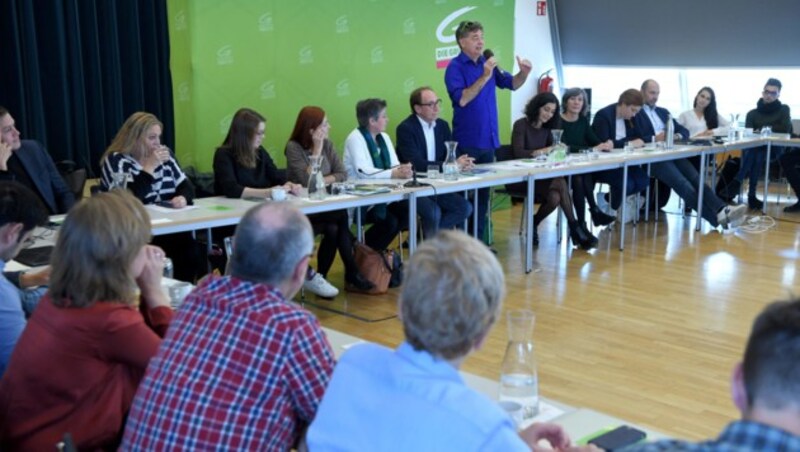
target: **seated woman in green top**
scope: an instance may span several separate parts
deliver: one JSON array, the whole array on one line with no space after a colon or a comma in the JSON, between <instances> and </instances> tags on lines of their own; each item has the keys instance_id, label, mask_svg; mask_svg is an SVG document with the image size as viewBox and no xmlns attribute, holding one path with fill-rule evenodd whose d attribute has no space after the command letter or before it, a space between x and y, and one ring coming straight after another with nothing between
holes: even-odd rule
<instances>
[{"instance_id":1,"label":"seated woman in green top","mask_svg":"<svg viewBox=\"0 0 800 452\"><path fill-rule=\"evenodd\" d=\"M596 135L590 125L588 117L588 104L585 91L580 88L570 88L565 91L562 98L561 126L563 130L562 142L570 147L570 152L577 152L582 149L592 148L596 151L610 151L613 147L613 143L610 139L603 143ZM578 222L582 225L586 225L585 213L586 209L586 201L588 201L592 221L595 226L609 225L616 218L601 211L595 201L594 196L594 180L591 173L578 175L573 175L572 179L573 199Z\"/></svg>"}]
</instances>

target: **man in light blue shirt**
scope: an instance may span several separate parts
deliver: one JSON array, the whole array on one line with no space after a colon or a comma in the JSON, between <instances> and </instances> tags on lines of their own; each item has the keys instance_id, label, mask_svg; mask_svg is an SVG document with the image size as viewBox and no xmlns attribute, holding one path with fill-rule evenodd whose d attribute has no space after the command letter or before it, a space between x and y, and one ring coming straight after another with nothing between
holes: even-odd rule
<instances>
[{"instance_id":1,"label":"man in light blue shirt","mask_svg":"<svg viewBox=\"0 0 800 452\"><path fill-rule=\"evenodd\" d=\"M561 428L553 424L536 424L518 433L512 420L496 402L466 386L458 370L464 359L481 345L499 314L505 290L503 271L494 255L478 241L458 231L444 231L424 242L411 257L398 303L406 340L395 351L372 343L356 346L346 352L337 366L307 436L309 451L421 451L528 451L541 439L549 441L554 448L568 448L571 441Z\"/></svg>"},{"instance_id":2,"label":"man in light blue shirt","mask_svg":"<svg viewBox=\"0 0 800 452\"><path fill-rule=\"evenodd\" d=\"M25 317L22 307L19 290L2 274L8 261L14 258L29 238L34 228L47 223L47 212L39 199L31 190L16 182L0 182L0 377L4 372L15 345L26 324ZM0 143L0 154L4 150Z\"/></svg>"}]
</instances>

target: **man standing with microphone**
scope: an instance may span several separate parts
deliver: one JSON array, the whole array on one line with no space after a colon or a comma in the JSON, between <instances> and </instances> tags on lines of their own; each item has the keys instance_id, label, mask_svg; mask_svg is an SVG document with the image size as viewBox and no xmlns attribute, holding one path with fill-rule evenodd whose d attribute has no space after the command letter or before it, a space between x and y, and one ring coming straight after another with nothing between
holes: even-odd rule
<instances>
[{"instance_id":1,"label":"man standing with microphone","mask_svg":"<svg viewBox=\"0 0 800 452\"><path fill-rule=\"evenodd\" d=\"M499 68L492 52L484 47L483 27L479 22L465 21L460 23L456 31L456 39L462 52L448 64L445 74L445 83L453 108L453 139L459 143L458 152L474 158L476 163L486 163L493 162L495 149L500 148L497 105L495 88L515 90L524 84L532 68L530 60L517 58L519 72L514 76ZM490 194L488 189L481 189L478 193L478 217L477 237L482 240Z\"/></svg>"}]
</instances>

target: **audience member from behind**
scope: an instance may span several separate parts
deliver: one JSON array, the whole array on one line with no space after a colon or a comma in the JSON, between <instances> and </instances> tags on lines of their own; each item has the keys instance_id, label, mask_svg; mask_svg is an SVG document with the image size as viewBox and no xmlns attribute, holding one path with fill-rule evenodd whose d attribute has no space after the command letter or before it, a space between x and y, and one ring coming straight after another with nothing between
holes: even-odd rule
<instances>
[{"instance_id":1,"label":"audience member from behind","mask_svg":"<svg viewBox=\"0 0 800 452\"><path fill-rule=\"evenodd\" d=\"M74 196L67 186L57 170L52 159L45 149L39 142L32 140L20 140L20 132L16 129L14 119L5 107L0 106L0 180L14 180L25 186L35 193L47 208L49 214L62 214L67 212L75 202Z\"/></svg>"},{"instance_id":2,"label":"audience member from behind","mask_svg":"<svg viewBox=\"0 0 800 452\"><path fill-rule=\"evenodd\" d=\"M743 361L734 366L731 382L731 393L733 401L741 413L742 418L729 424L717 439L697 443L669 440L642 445L625 450L641 452L668 451L800 451L800 298L793 301L777 302L768 305L755 320L744 353Z\"/></svg>"},{"instance_id":3,"label":"audience member from behind","mask_svg":"<svg viewBox=\"0 0 800 452\"><path fill-rule=\"evenodd\" d=\"M259 113L249 108L241 108L234 115L228 132L222 144L215 151L213 164L215 192L228 198L253 198L257 199L276 198L272 190L281 189L286 193L299 195L302 188L300 184L287 182L286 174L278 169L267 151L262 145L266 128L266 118ZM310 266L307 271L304 289L324 298L333 298L339 293L338 289L329 283L322 274L315 272ZM222 228L223 236L230 236L233 231L229 228Z\"/></svg>"},{"instance_id":4,"label":"audience member from behind","mask_svg":"<svg viewBox=\"0 0 800 452\"><path fill-rule=\"evenodd\" d=\"M308 219L288 203L264 203L251 208L236 229L230 276L221 277L209 276L185 299L157 356L153 359L134 402L126 427L122 448L126 450L290 450L315 415L334 366L333 353L317 320L313 315L288 301L302 286L313 246L312 230Z\"/></svg>"},{"instance_id":5,"label":"audience member from behind","mask_svg":"<svg viewBox=\"0 0 800 452\"><path fill-rule=\"evenodd\" d=\"M161 249L147 244L150 238L150 220L142 204L126 191L114 190L85 200L73 207L60 230L53 254L49 290L30 319L13 353L4 378L0 383L0 445L3 450L52 450L68 431L79 450L111 449L118 444L124 421L137 387L150 359L156 352L172 316L168 300L161 288L164 255Z\"/></svg>"},{"instance_id":6,"label":"audience member from behind","mask_svg":"<svg viewBox=\"0 0 800 452\"><path fill-rule=\"evenodd\" d=\"M497 403L466 386L458 370L465 358L481 347L500 312L505 291L503 270L489 248L460 231L442 231L432 239L424 241L411 257L399 301L399 311L406 339L395 351L376 344L364 344L350 348L339 361L316 417L308 432L309 450L366 451L412 451L416 450L455 451L529 451L541 439L547 439L554 448L569 448L570 440L560 427L552 424L536 424L518 433L512 420Z\"/></svg>"},{"instance_id":7,"label":"audience member from behind","mask_svg":"<svg viewBox=\"0 0 800 452\"><path fill-rule=\"evenodd\" d=\"M48 218L45 208L33 192L21 184L14 182L0 182L0 377L2 377L15 346L26 325L25 315L21 302L19 289L8 280L3 272L7 262L15 257L20 250L25 246L35 227L46 224Z\"/></svg>"}]
</instances>

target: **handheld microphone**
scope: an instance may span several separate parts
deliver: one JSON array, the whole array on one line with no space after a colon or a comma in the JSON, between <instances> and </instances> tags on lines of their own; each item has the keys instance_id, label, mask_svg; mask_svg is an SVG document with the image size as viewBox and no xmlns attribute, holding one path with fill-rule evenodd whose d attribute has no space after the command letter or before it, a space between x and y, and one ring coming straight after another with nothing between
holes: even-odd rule
<instances>
[{"instance_id":1,"label":"handheld microphone","mask_svg":"<svg viewBox=\"0 0 800 452\"><path fill-rule=\"evenodd\" d=\"M488 49L484 49L483 54L484 58L487 60L495 56L492 50L487 48ZM502 69L498 66L500 65L495 65L495 70L502 72Z\"/></svg>"}]
</instances>

